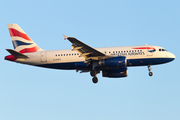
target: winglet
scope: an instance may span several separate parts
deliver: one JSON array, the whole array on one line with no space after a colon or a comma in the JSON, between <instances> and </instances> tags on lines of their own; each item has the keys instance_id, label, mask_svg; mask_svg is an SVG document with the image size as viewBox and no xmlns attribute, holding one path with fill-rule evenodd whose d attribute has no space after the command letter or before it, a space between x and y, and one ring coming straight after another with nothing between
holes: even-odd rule
<instances>
[{"instance_id":1,"label":"winglet","mask_svg":"<svg viewBox=\"0 0 180 120\"><path fill-rule=\"evenodd\" d=\"M65 40L69 37L63 34L64 38L64 40Z\"/></svg>"}]
</instances>

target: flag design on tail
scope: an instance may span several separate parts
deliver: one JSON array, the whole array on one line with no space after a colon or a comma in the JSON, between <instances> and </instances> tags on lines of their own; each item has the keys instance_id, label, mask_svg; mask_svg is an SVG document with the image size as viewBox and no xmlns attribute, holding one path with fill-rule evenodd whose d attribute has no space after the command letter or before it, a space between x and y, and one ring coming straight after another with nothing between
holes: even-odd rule
<instances>
[{"instance_id":1,"label":"flag design on tail","mask_svg":"<svg viewBox=\"0 0 180 120\"><path fill-rule=\"evenodd\" d=\"M9 31L13 44L15 51L17 51L21 53L27 53L41 51L43 50L37 46L35 42L34 44L34 42L21 28L16 24L8 24L8 27Z\"/></svg>"}]
</instances>

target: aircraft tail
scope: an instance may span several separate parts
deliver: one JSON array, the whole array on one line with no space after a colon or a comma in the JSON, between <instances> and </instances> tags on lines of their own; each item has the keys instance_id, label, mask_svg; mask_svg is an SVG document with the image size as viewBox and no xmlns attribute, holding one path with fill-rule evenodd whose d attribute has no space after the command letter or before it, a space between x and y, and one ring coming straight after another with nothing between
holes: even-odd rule
<instances>
[{"instance_id":1,"label":"aircraft tail","mask_svg":"<svg viewBox=\"0 0 180 120\"><path fill-rule=\"evenodd\" d=\"M16 24L8 24L8 27L9 31L13 44L15 51L16 51L20 53L28 53L33 52L42 51L42 49L36 45L36 44L22 29Z\"/></svg>"}]
</instances>

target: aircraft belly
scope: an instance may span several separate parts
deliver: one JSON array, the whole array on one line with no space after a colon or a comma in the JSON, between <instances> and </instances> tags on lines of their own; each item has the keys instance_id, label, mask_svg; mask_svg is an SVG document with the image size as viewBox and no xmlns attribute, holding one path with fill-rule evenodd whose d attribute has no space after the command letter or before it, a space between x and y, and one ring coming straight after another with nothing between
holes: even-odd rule
<instances>
[{"instance_id":1,"label":"aircraft belly","mask_svg":"<svg viewBox=\"0 0 180 120\"><path fill-rule=\"evenodd\" d=\"M60 63L56 63L44 64L36 65L36 66L49 68L56 69L80 69L78 70L89 69L93 67L91 65L87 66L85 62L84 64L83 60L82 62L72 62Z\"/></svg>"},{"instance_id":2,"label":"aircraft belly","mask_svg":"<svg viewBox=\"0 0 180 120\"><path fill-rule=\"evenodd\" d=\"M169 62L175 59L173 58L140 58L138 59L128 59L127 62L128 60L128 65L126 66L139 66L154 65L161 64Z\"/></svg>"}]
</instances>

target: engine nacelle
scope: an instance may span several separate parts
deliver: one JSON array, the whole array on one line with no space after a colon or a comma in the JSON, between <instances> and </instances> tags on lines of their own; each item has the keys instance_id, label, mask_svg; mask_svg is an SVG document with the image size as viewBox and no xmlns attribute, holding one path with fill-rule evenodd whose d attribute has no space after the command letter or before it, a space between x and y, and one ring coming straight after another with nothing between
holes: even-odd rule
<instances>
[{"instance_id":1,"label":"engine nacelle","mask_svg":"<svg viewBox=\"0 0 180 120\"><path fill-rule=\"evenodd\" d=\"M103 70L102 72L102 76L105 77L116 78L123 77L127 77L128 75L128 71L127 67L125 67L123 68L114 69L108 70Z\"/></svg>"},{"instance_id":2,"label":"engine nacelle","mask_svg":"<svg viewBox=\"0 0 180 120\"><path fill-rule=\"evenodd\" d=\"M99 61L100 66L109 67L125 67L127 63L126 62L126 57L122 56L118 56L120 57L114 57L106 59Z\"/></svg>"}]
</instances>

